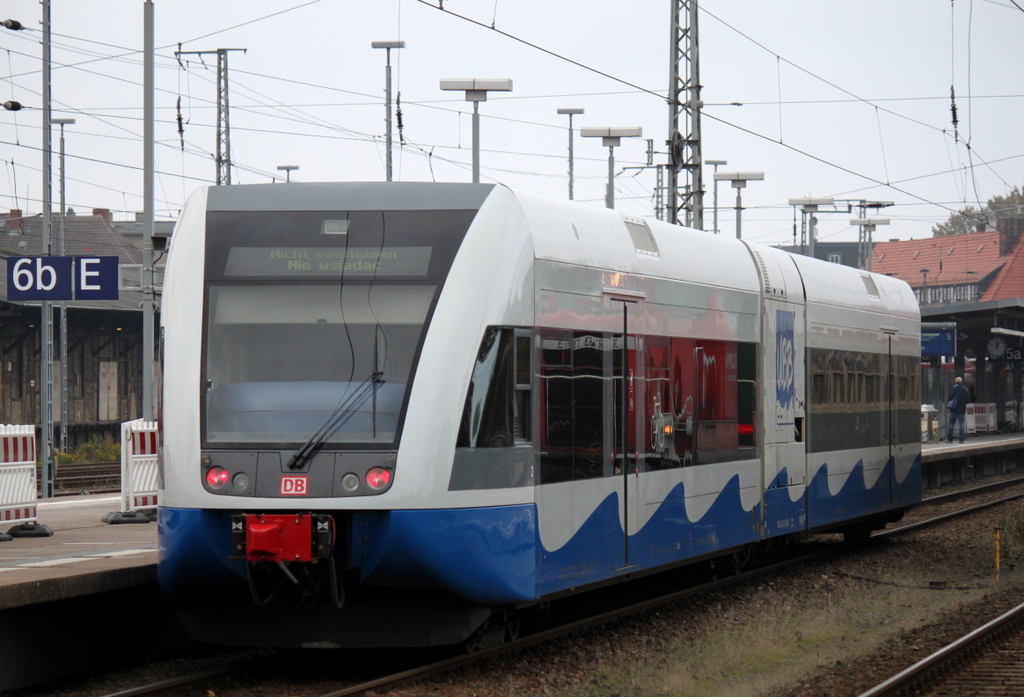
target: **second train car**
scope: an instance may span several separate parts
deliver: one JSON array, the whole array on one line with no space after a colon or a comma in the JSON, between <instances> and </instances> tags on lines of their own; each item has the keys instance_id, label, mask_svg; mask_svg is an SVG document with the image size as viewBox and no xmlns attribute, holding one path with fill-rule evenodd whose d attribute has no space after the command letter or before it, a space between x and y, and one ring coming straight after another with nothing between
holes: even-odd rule
<instances>
[{"instance_id":1,"label":"second train car","mask_svg":"<svg viewBox=\"0 0 1024 697\"><path fill-rule=\"evenodd\" d=\"M804 532L839 531L859 538L897 518L920 498L919 309L911 289L900 280L703 232L493 185L425 183L325 183L211 187L190 196L173 236L162 305L164 386L159 576L191 633L205 641L244 645L361 647L448 644L514 631L516 610L617 580L715 557L735 560Z\"/></svg>"}]
</instances>

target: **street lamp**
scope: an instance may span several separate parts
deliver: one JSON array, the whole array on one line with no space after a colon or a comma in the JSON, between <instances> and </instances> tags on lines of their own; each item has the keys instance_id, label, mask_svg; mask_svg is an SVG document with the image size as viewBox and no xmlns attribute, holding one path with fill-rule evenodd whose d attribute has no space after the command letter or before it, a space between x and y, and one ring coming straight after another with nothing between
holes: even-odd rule
<instances>
[{"instance_id":1,"label":"street lamp","mask_svg":"<svg viewBox=\"0 0 1024 697\"><path fill-rule=\"evenodd\" d=\"M716 235L720 233L718 226L718 181L716 177L714 181L713 190L713 201L714 205L713 220L713 230ZM717 174L719 166L722 166L728 164L726 160L706 160L705 163L714 166L714 173Z\"/></svg>"},{"instance_id":2,"label":"street lamp","mask_svg":"<svg viewBox=\"0 0 1024 697\"><path fill-rule=\"evenodd\" d=\"M589 127L581 129L581 137L602 137L602 144L609 147L608 172L608 179L606 197L606 207L614 210L614 147L620 145L621 137L642 137L642 127Z\"/></svg>"},{"instance_id":3,"label":"street lamp","mask_svg":"<svg viewBox=\"0 0 1024 697\"><path fill-rule=\"evenodd\" d=\"M572 123L573 115L580 115L584 114L584 109L580 108L558 108L557 113L561 115L569 115L568 151L569 155L569 199L574 200L573 184L574 180L573 171L574 164L573 151L573 143L574 141Z\"/></svg>"},{"instance_id":4,"label":"street lamp","mask_svg":"<svg viewBox=\"0 0 1024 697\"><path fill-rule=\"evenodd\" d=\"M300 167L296 165L281 165L277 167L277 171L286 171L286 183L290 183L290 175L291 171L298 170Z\"/></svg>"},{"instance_id":5,"label":"street lamp","mask_svg":"<svg viewBox=\"0 0 1024 697\"><path fill-rule=\"evenodd\" d=\"M742 189L746 187L746 182L756 180L764 180L764 172L733 172L717 173L713 175L714 181L730 181L734 189L736 189L736 238L741 239Z\"/></svg>"},{"instance_id":6,"label":"street lamp","mask_svg":"<svg viewBox=\"0 0 1024 697\"><path fill-rule=\"evenodd\" d=\"M479 113L478 108L479 102L487 100L487 91L503 91L507 92L512 90L512 80L508 79L441 79L440 84L440 89L446 91L465 91L465 100L473 102L473 113L472 126L473 134L472 179L473 183L479 183Z\"/></svg>"},{"instance_id":7,"label":"street lamp","mask_svg":"<svg viewBox=\"0 0 1024 697\"><path fill-rule=\"evenodd\" d=\"M816 257L814 248L815 244L817 218L812 214L818 211L820 206L830 206L834 205L834 199L830 197L824 197L820 198L792 198L788 200L788 205L797 206L801 206L802 216L802 229L804 224L808 224L808 255L812 258Z\"/></svg>"},{"instance_id":8,"label":"street lamp","mask_svg":"<svg viewBox=\"0 0 1024 697\"><path fill-rule=\"evenodd\" d=\"M68 405L67 382L68 365L67 358L68 341L67 332L67 308L65 300L60 300L59 305L60 327L60 358L61 368L60 383L61 405L61 421L59 431L59 448L61 452L67 452ZM60 172L59 181L60 215L59 220L58 255L62 257L66 255L66 229L65 225L66 211L65 188L65 149L64 126L76 124L76 120L72 118L53 118L50 123L60 125L59 156Z\"/></svg>"},{"instance_id":9,"label":"street lamp","mask_svg":"<svg viewBox=\"0 0 1024 697\"><path fill-rule=\"evenodd\" d=\"M878 225L886 225L890 224L889 218L871 217L868 218L863 218L851 219L850 224L861 226L862 237L866 236L867 243L864 252L864 256L867 263L867 271L873 271L873 233Z\"/></svg>"},{"instance_id":10,"label":"street lamp","mask_svg":"<svg viewBox=\"0 0 1024 697\"><path fill-rule=\"evenodd\" d=\"M400 49L405 47L405 41L373 41L370 46L375 49L386 49L386 181L392 181L392 125L391 92L391 65L390 54L392 49Z\"/></svg>"}]
</instances>

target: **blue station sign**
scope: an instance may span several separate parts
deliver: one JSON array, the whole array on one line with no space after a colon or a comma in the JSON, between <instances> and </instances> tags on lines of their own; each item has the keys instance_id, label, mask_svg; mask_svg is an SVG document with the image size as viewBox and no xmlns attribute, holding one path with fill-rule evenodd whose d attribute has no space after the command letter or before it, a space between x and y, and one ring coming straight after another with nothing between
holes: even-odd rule
<instances>
[{"instance_id":1,"label":"blue station sign","mask_svg":"<svg viewBox=\"0 0 1024 697\"><path fill-rule=\"evenodd\" d=\"M20 257L7 259L7 287L8 299L16 301L45 300L53 301L66 300L115 300L119 298L118 285L118 274L119 258L115 256L95 256L91 257Z\"/></svg>"},{"instance_id":2,"label":"blue station sign","mask_svg":"<svg viewBox=\"0 0 1024 697\"><path fill-rule=\"evenodd\" d=\"M956 356L956 328L941 328L937 329L927 328L922 328L921 333L921 356L925 358L937 356Z\"/></svg>"}]
</instances>

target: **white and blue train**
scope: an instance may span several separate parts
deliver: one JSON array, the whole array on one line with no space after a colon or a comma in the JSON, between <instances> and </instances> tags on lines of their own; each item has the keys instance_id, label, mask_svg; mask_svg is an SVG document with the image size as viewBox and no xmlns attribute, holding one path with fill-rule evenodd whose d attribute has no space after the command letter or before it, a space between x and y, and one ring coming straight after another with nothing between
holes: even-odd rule
<instances>
[{"instance_id":1,"label":"white and blue train","mask_svg":"<svg viewBox=\"0 0 1024 697\"><path fill-rule=\"evenodd\" d=\"M862 538L921 500L918 368L921 320L914 294L902 281L749 243L494 185L423 183L327 183L212 187L190 197L173 236L162 301L163 428L159 576L192 634L206 641L243 645L355 647L450 644L513 627L516 611L588 588L704 559L741 560L754 550L777 548L795 534L831 530Z\"/></svg>"}]
</instances>

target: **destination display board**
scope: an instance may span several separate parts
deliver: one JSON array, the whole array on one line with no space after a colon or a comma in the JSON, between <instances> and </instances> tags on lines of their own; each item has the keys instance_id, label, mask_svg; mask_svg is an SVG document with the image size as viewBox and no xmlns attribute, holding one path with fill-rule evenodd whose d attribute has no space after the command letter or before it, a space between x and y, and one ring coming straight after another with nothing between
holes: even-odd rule
<instances>
[{"instance_id":1,"label":"destination display board","mask_svg":"<svg viewBox=\"0 0 1024 697\"><path fill-rule=\"evenodd\" d=\"M426 246L404 247L234 247L229 252L224 275L228 277L261 277L265 276L280 277L295 276L299 277L318 276L425 276L428 271L432 247Z\"/></svg>"}]
</instances>

